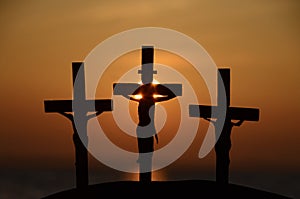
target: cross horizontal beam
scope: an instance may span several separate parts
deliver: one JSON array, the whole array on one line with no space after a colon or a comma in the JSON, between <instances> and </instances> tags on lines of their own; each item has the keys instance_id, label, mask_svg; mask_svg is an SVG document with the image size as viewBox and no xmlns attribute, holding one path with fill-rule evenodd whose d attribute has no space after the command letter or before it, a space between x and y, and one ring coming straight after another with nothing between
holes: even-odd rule
<instances>
[{"instance_id":1,"label":"cross horizontal beam","mask_svg":"<svg viewBox=\"0 0 300 199\"><path fill-rule=\"evenodd\" d=\"M172 91L174 95L178 96L182 96L182 84L158 84L156 87L157 92L162 95L165 95L163 94L168 93L168 90L171 90Z\"/></svg>"},{"instance_id":2,"label":"cross horizontal beam","mask_svg":"<svg viewBox=\"0 0 300 199\"><path fill-rule=\"evenodd\" d=\"M133 94L135 90L136 90L141 86L140 84L132 83L114 83L113 86L114 91L113 92L114 95L121 95L125 96ZM180 84L157 84L156 86L156 90L157 94L163 95L166 93L170 93L167 91L171 90L175 96L182 96L182 85Z\"/></svg>"},{"instance_id":3,"label":"cross horizontal beam","mask_svg":"<svg viewBox=\"0 0 300 199\"><path fill-rule=\"evenodd\" d=\"M44 102L44 106L45 112L49 113L54 112L73 112L73 104L72 106L73 100L45 100ZM112 105L112 100L108 99L102 99L100 100L85 100L83 105L87 112L92 111L102 111L100 112L107 111L111 111L113 110Z\"/></svg>"},{"instance_id":4,"label":"cross horizontal beam","mask_svg":"<svg viewBox=\"0 0 300 199\"><path fill-rule=\"evenodd\" d=\"M228 115L231 119L236 120L255 121L259 121L259 109L255 108L251 108L233 107L228 107ZM189 115L190 117L211 118L218 118L218 116L216 115L212 115L213 112L218 113L218 106L195 105L189 105Z\"/></svg>"},{"instance_id":5,"label":"cross horizontal beam","mask_svg":"<svg viewBox=\"0 0 300 199\"><path fill-rule=\"evenodd\" d=\"M113 86L113 94L116 95L121 95L125 96L133 94L134 91L140 87L140 84L134 83L114 83Z\"/></svg>"}]
</instances>

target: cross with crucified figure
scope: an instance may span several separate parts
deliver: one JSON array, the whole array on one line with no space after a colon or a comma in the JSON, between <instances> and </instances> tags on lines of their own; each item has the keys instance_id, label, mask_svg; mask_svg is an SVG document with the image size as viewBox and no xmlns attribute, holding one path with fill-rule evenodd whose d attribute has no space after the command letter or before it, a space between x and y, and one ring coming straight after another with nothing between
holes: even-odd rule
<instances>
[{"instance_id":1,"label":"cross with crucified figure","mask_svg":"<svg viewBox=\"0 0 300 199\"><path fill-rule=\"evenodd\" d=\"M153 70L153 62L154 48L151 46L142 46L142 63L141 70L137 71L141 74L141 80L142 84L134 83L116 83L113 85L114 91L114 95L121 95L128 99L133 101L138 102L138 117L139 119L136 131L138 143L138 147L139 157L137 161L139 164L139 182L151 182L152 168L152 158L154 150L154 136L156 139L157 144L158 142L158 138L154 123L155 104L161 102L169 100L182 95L182 84L157 84L153 83L153 74L156 74L158 72Z\"/></svg>"},{"instance_id":2,"label":"cross with crucified figure","mask_svg":"<svg viewBox=\"0 0 300 199\"><path fill-rule=\"evenodd\" d=\"M189 105L189 111L190 117L199 117L209 121L213 123L215 127L219 127L223 125L218 115L212 115L213 112L219 112L212 109L218 109L223 106L226 106L226 112L224 124L220 136L215 144L216 160L216 182L219 184L224 185L228 184L229 176L229 169L230 159L229 154L231 147L231 131L234 126L239 126L245 121L259 121L259 109L255 108L231 107L230 104L230 68L223 68L218 70L220 74L218 77L218 97L217 95L218 106L194 105ZM221 89L222 88L222 84L224 84L226 101L224 100ZM232 121L234 120L239 120L236 122Z\"/></svg>"},{"instance_id":3,"label":"cross with crucified figure","mask_svg":"<svg viewBox=\"0 0 300 199\"><path fill-rule=\"evenodd\" d=\"M64 116L70 120L72 124L73 130L73 139L75 150L76 181L76 188L82 189L87 187L89 183L88 174L88 152L86 147L88 143L87 130L87 126L88 120L99 115L105 111L112 111L112 100L108 99L96 99L87 100L86 98L84 66L84 62L73 62L72 65L74 93L73 91L74 99L72 100L44 100L44 108L46 113L58 113ZM83 132L80 134L83 139L81 139L77 130L74 117L80 118L81 125L85 128L79 129ZM73 102L80 102L81 108L77 110L73 110ZM75 93L75 82L77 79L77 85ZM94 113L88 114L92 111L97 111Z\"/></svg>"}]
</instances>

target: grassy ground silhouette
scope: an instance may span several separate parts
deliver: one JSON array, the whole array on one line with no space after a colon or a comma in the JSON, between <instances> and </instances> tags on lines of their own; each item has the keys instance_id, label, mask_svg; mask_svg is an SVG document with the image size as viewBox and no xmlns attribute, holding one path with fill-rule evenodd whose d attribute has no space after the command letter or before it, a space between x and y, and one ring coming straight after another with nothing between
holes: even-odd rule
<instances>
[{"instance_id":1,"label":"grassy ground silhouette","mask_svg":"<svg viewBox=\"0 0 300 199\"><path fill-rule=\"evenodd\" d=\"M252 188L233 184L230 184L226 187L219 187L214 181L202 180L180 180L178 181L154 181L148 184L143 184L137 181L123 181L111 182L89 185L87 189L83 190L73 189L67 190L50 195L43 198L44 199L78 198L100 198L104 196L114 198L143 198L147 197L156 198L169 197L180 198L199 198L197 197L206 198L246 198L280 199L287 199L289 198L281 195Z\"/></svg>"}]
</instances>

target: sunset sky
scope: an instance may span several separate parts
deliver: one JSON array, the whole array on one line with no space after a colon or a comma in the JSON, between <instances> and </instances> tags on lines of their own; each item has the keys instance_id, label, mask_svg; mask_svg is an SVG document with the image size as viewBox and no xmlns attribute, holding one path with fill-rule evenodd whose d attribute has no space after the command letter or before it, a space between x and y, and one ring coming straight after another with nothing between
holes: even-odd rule
<instances>
[{"instance_id":1,"label":"sunset sky","mask_svg":"<svg viewBox=\"0 0 300 199\"><path fill-rule=\"evenodd\" d=\"M160 27L176 30L196 40L209 54L219 68L231 67L231 106L255 107L260 109L260 122L246 122L240 127L235 127L232 133L231 172L256 172L272 171L275 173L299 175L300 162L299 155L299 145L300 79L300 36L300 4L297 0L252 1L248 0L210 1L185 0L133 1L49 1L0 1L0 23L1 27L0 40L0 61L1 69L0 78L2 95L0 99L1 107L0 115L1 119L0 168L31 169L74 169L74 154L71 123L57 113L44 113L43 101L47 99L72 99L72 75L71 66L73 61L82 61L101 42L113 35L126 30L143 27ZM163 172L180 171L214 172L214 150L203 159L198 159L198 152L204 135L199 128L196 140L186 153ZM110 98L112 85L122 74L117 68L121 65L127 70L140 64L140 52L136 51L121 57L112 64L96 93L101 97ZM159 51L155 55L155 61L168 65L182 73L197 90L197 96L201 97L201 92L205 93L206 89L200 76L198 81L191 65L185 61L167 52ZM99 122L114 132L120 131L112 121L112 113L104 113L98 117ZM105 167L91 157L90 168L101 168ZM164 145L172 139L171 133L164 138L162 132L160 136ZM174 128L168 119L164 132L173 132ZM124 147L133 146L136 140L129 140L130 144L118 143ZM174 101L164 105L168 110L178 102ZM205 96L198 102L205 104L210 103ZM208 123L202 120L203 128L207 128ZM111 136L116 142L121 141L116 137ZM131 109L135 108L135 104L131 104ZM172 114L173 120L179 120ZM134 110L131 117L135 117ZM101 91L102 86L105 91Z\"/></svg>"}]
</instances>

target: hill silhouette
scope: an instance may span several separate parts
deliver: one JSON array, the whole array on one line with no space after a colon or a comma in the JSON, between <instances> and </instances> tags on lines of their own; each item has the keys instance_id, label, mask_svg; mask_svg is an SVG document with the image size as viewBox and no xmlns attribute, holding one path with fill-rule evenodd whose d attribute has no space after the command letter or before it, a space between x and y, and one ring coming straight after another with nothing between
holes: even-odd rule
<instances>
[{"instance_id":1,"label":"hill silhouette","mask_svg":"<svg viewBox=\"0 0 300 199\"><path fill-rule=\"evenodd\" d=\"M80 198L84 198L91 199L104 197L115 198L160 198L166 197L168 198L172 197L181 198L194 198L198 197L205 198L233 198L254 199L252 198L261 199L259 198L268 199L291 199L285 196L244 186L232 184L228 184L227 188L218 186L215 181L201 180L180 180L178 181L154 181L147 184L143 184L137 181L123 181L109 182L91 185L88 186L86 190L80 191L77 189L71 189L52 194L43 198L44 199Z\"/></svg>"}]
</instances>

